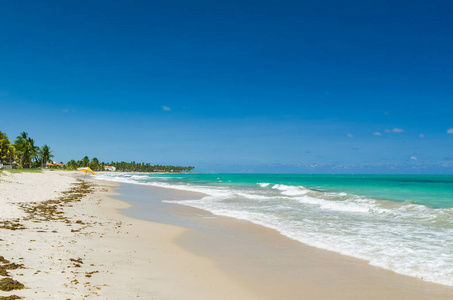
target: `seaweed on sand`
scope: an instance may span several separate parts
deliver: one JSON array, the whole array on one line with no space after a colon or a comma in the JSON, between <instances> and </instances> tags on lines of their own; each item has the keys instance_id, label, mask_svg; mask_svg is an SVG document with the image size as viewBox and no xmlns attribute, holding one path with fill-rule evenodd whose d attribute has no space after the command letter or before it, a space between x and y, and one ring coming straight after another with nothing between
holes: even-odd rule
<instances>
[{"instance_id":1,"label":"seaweed on sand","mask_svg":"<svg viewBox=\"0 0 453 300\"><path fill-rule=\"evenodd\" d=\"M0 221L0 228L4 229L13 230L22 230L26 228L24 225L20 224L18 220L15 220L11 221L8 220L4 221Z\"/></svg>"},{"instance_id":2,"label":"seaweed on sand","mask_svg":"<svg viewBox=\"0 0 453 300\"><path fill-rule=\"evenodd\" d=\"M13 270L20 269L24 269L24 265L22 264L10 263L9 260L6 259L2 256L0 256L0 275L3 276L9 276L7 270Z\"/></svg>"},{"instance_id":3,"label":"seaweed on sand","mask_svg":"<svg viewBox=\"0 0 453 300\"><path fill-rule=\"evenodd\" d=\"M0 290L5 291L9 291L23 289L24 287L25 286L21 283L17 281L7 277L0 280Z\"/></svg>"},{"instance_id":4,"label":"seaweed on sand","mask_svg":"<svg viewBox=\"0 0 453 300\"><path fill-rule=\"evenodd\" d=\"M0 300L12 300L21 299L23 298L16 295L11 295L9 296L0 296Z\"/></svg>"},{"instance_id":5,"label":"seaweed on sand","mask_svg":"<svg viewBox=\"0 0 453 300\"><path fill-rule=\"evenodd\" d=\"M21 206L28 215L29 216L24 219L28 220L51 221L64 221L68 223L70 221L62 215L64 215L62 209L65 205L69 206L68 203L73 202L77 202L79 201L88 194L93 192L93 190L89 184L83 181L79 180L73 186L73 187L66 191L62 192L62 196L55 200L49 200L41 202L33 202L24 204ZM81 221L77 224L84 224Z\"/></svg>"}]
</instances>

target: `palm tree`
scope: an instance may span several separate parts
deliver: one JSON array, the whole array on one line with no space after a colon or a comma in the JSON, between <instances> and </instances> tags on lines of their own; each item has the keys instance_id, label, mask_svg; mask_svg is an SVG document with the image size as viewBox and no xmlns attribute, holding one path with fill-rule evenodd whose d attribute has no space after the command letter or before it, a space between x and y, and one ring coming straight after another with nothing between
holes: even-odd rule
<instances>
[{"instance_id":1,"label":"palm tree","mask_svg":"<svg viewBox=\"0 0 453 300\"><path fill-rule=\"evenodd\" d=\"M0 164L2 161L6 161L8 157L8 151L10 147L10 142L6 134L0 131Z\"/></svg>"},{"instance_id":2,"label":"palm tree","mask_svg":"<svg viewBox=\"0 0 453 300\"><path fill-rule=\"evenodd\" d=\"M29 138L28 141L31 156L30 158L30 162L34 162L34 165L30 164L31 167L34 167L39 166L39 157L40 149L39 147L35 145L35 143L34 139Z\"/></svg>"},{"instance_id":3,"label":"palm tree","mask_svg":"<svg viewBox=\"0 0 453 300\"><path fill-rule=\"evenodd\" d=\"M16 160L16 149L14 145L13 144L9 144L6 152L7 156L9 159L9 164L11 165L14 160Z\"/></svg>"},{"instance_id":4,"label":"palm tree","mask_svg":"<svg viewBox=\"0 0 453 300\"><path fill-rule=\"evenodd\" d=\"M78 165L78 164L75 160L71 160L64 166L68 169L75 169L73 170L77 169Z\"/></svg>"},{"instance_id":5,"label":"palm tree","mask_svg":"<svg viewBox=\"0 0 453 300\"><path fill-rule=\"evenodd\" d=\"M29 168L32 163L33 159L35 159L37 156L39 149L35 144L34 140L30 138L26 132L22 132L16 139L14 143L20 162L23 166L28 166Z\"/></svg>"},{"instance_id":6,"label":"palm tree","mask_svg":"<svg viewBox=\"0 0 453 300\"><path fill-rule=\"evenodd\" d=\"M81 165L83 167L88 167L90 162L89 158L87 157L89 156L85 156L82 160Z\"/></svg>"},{"instance_id":7,"label":"palm tree","mask_svg":"<svg viewBox=\"0 0 453 300\"><path fill-rule=\"evenodd\" d=\"M94 157L89 164L89 167L93 170L98 170L99 168L99 160L95 157Z\"/></svg>"},{"instance_id":8,"label":"palm tree","mask_svg":"<svg viewBox=\"0 0 453 300\"><path fill-rule=\"evenodd\" d=\"M45 164L47 164L54 155L52 153L49 146L47 145L45 145L41 147L40 152L39 150L41 164L42 168L43 168Z\"/></svg>"}]
</instances>

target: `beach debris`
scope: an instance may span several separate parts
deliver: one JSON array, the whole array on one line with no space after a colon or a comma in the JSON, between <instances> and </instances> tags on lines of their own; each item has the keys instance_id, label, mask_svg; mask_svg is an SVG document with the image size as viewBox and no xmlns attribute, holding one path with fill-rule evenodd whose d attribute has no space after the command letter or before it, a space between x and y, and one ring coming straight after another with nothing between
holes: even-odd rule
<instances>
[{"instance_id":1,"label":"beach debris","mask_svg":"<svg viewBox=\"0 0 453 300\"><path fill-rule=\"evenodd\" d=\"M23 299L23 298L16 295L11 295L9 296L0 296L0 300L10 300Z\"/></svg>"},{"instance_id":2,"label":"beach debris","mask_svg":"<svg viewBox=\"0 0 453 300\"><path fill-rule=\"evenodd\" d=\"M19 220L15 220L11 221L10 220L6 220L4 221L0 221L0 228L4 229L13 230L22 230L26 228L25 226L19 223Z\"/></svg>"},{"instance_id":3,"label":"beach debris","mask_svg":"<svg viewBox=\"0 0 453 300\"><path fill-rule=\"evenodd\" d=\"M3 276L9 276L9 275L7 271L8 270L23 269L25 269L24 268L23 264L9 263L10 264L0 265L0 275Z\"/></svg>"},{"instance_id":4,"label":"beach debris","mask_svg":"<svg viewBox=\"0 0 453 300\"><path fill-rule=\"evenodd\" d=\"M17 281L12 279L12 278L7 277L0 280L0 290L5 291L19 290L24 288L25 286L21 283Z\"/></svg>"},{"instance_id":5,"label":"beach debris","mask_svg":"<svg viewBox=\"0 0 453 300\"><path fill-rule=\"evenodd\" d=\"M81 267L81 266L83 263L82 259L80 257L77 259L72 259L74 258L69 259L72 263L73 261L74 267L80 267Z\"/></svg>"},{"instance_id":6,"label":"beach debris","mask_svg":"<svg viewBox=\"0 0 453 300\"><path fill-rule=\"evenodd\" d=\"M100 272L98 271L94 271L90 272L86 272L86 273L85 277L90 278L91 278L93 274L98 273Z\"/></svg>"},{"instance_id":7,"label":"beach debris","mask_svg":"<svg viewBox=\"0 0 453 300\"><path fill-rule=\"evenodd\" d=\"M64 216L63 207L68 206L70 202L77 202L87 195L93 192L91 185L79 179L70 190L62 192L62 196L60 198L53 200L49 200L41 202L35 202L25 203L21 205L22 209L29 215L23 220L44 221L62 221L68 223L72 223ZM21 228L22 224L17 223L10 224L10 223L3 225L11 228L12 230L23 229L26 227ZM84 224L81 220L77 220L76 224ZM0 229L2 225L0 221Z\"/></svg>"},{"instance_id":8,"label":"beach debris","mask_svg":"<svg viewBox=\"0 0 453 300\"><path fill-rule=\"evenodd\" d=\"M25 268L23 264L20 264L12 263L8 260L6 259L2 256L0 256L0 275L3 276L9 276L8 272L6 271L9 270L23 269Z\"/></svg>"}]
</instances>

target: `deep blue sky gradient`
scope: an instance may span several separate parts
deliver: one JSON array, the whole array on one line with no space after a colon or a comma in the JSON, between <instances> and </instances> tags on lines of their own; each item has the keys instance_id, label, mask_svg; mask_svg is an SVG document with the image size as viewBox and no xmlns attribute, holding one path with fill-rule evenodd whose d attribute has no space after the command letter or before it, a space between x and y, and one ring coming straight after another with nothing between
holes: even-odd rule
<instances>
[{"instance_id":1,"label":"deep blue sky gradient","mask_svg":"<svg viewBox=\"0 0 453 300\"><path fill-rule=\"evenodd\" d=\"M103 160L145 161L153 163L195 165L198 171L351 173L453 173L453 134L446 133L453 125L453 1L322 1L0 1L0 103L1 107L0 128L12 138L25 130L41 145L47 143L53 148L56 160L79 159L85 155ZM405 132L385 132L397 128Z\"/></svg>"}]
</instances>

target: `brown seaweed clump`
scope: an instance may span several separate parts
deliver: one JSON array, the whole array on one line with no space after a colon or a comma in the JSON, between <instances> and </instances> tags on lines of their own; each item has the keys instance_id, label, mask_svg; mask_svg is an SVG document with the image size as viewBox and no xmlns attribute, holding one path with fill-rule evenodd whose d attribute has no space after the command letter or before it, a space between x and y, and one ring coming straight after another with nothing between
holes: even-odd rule
<instances>
[{"instance_id":1,"label":"brown seaweed clump","mask_svg":"<svg viewBox=\"0 0 453 300\"><path fill-rule=\"evenodd\" d=\"M24 268L24 265L22 264L10 263L10 261L6 259L2 256L0 256L0 275L3 276L9 276L7 272L7 270L11 270L22 269Z\"/></svg>"},{"instance_id":2,"label":"brown seaweed clump","mask_svg":"<svg viewBox=\"0 0 453 300\"><path fill-rule=\"evenodd\" d=\"M9 276L7 272L7 270L11 270L22 269L24 268L24 265L22 264L11 263L8 263L0 265L0 275L3 276Z\"/></svg>"},{"instance_id":3,"label":"brown seaweed clump","mask_svg":"<svg viewBox=\"0 0 453 300\"><path fill-rule=\"evenodd\" d=\"M90 272L86 272L86 273L85 277L90 278L91 278L93 274L98 273L100 272L98 271L94 271Z\"/></svg>"},{"instance_id":4,"label":"brown seaweed clump","mask_svg":"<svg viewBox=\"0 0 453 300\"><path fill-rule=\"evenodd\" d=\"M80 266L84 263L83 262L81 258L76 259L72 259L71 257L70 261L73 263L74 267L82 267Z\"/></svg>"},{"instance_id":5,"label":"brown seaweed clump","mask_svg":"<svg viewBox=\"0 0 453 300\"><path fill-rule=\"evenodd\" d=\"M21 299L23 298L16 295L11 295L9 296L0 296L0 300L12 300Z\"/></svg>"},{"instance_id":6,"label":"brown seaweed clump","mask_svg":"<svg viewBox=\"0 0 453 300\"><path fill-rule=\"evenodd\" d=\"M21 283L17 281L10 278L4 278L0 280L0 290L5 291L19 290L24 288L24 285Z\"/></svg>"},{"instance_id":7,"label":"brown seaweed clump","mask_svg":"<svg viewBox=\"0 0 453 300\"><path fill-rule=\"evenodd\" d=\"M6 220L8 221L0 221L0 228L4 229L13 230L22 230L26 228L24 225L20 224L17 220L15 221L10 221Z\"/></svg>"}]
</instances>

